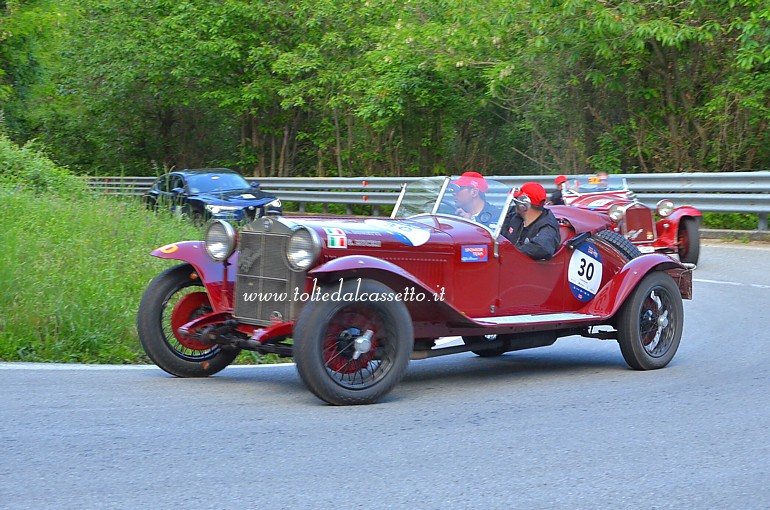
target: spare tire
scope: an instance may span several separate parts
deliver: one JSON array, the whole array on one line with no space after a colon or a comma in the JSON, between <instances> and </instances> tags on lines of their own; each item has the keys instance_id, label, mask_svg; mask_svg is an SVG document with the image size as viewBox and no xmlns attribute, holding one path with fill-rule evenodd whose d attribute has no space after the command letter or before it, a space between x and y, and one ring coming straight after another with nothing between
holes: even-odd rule
<instances>
[{"instance_id":1,"label":"spare tire","mask_svg":"<svg viewBox=\"0 0 770 510\"><path fill-rule=\"evenodd\" d=\"M615 232L608 230L603 230L594 235L599 238L607 242L617 249L627 260L631 260L642 255L642 253L636 246L623 236Z\"/></svg>"}]
</instances>

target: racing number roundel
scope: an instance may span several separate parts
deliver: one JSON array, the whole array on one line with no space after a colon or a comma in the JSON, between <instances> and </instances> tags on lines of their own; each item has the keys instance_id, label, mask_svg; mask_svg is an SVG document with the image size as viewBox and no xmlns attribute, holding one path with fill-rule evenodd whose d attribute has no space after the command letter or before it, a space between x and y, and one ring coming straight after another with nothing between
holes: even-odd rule
<instances>
[{"instance_id":1,"label":"racing number roundel","mask_svg":"<svg viewBox=\"0 0 770 510\"><path fill-rule=\"evenodd\" d=\"M568 277L570 289L575 297L582 302L586 302L592 299L596 294L601 283L603 266L602 267L601 256L599 252L593 244L586 242L578 246L572 255L569 266L568 273Z\"/></svg>"}]
</instances>

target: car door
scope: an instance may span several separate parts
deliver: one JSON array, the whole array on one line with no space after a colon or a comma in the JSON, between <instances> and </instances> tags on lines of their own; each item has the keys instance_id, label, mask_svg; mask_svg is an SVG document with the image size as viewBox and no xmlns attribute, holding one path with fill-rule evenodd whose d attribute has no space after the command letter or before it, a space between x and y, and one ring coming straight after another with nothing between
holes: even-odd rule
<instances>
[{"instance_id":1,"label":"car door","mask_svg":"<svg viewBox=\"0 0 770 510\"><path fill-rule=\"evenodd\" d=\"M569 257L568 250L562 245L551 260L534 260L521 252L504 236L499 236L498 257L500 268L498 303L498 315L514 315L544 313L562 311L564 304L565 273Z\"/></svg>"}]
</instances>

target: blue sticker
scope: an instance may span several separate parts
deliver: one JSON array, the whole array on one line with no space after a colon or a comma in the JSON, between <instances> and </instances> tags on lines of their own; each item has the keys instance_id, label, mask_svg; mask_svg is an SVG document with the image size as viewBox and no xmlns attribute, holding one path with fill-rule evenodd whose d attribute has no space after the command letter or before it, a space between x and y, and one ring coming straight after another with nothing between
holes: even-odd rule
<instances>
[{"instance_id":1,"label":"blue sticker","mask_svg":"<svg viewBox=\"0 0 770 510\"><path fill-rule=\"evenodd\" d=\"M461 248L461 262L484 262L488 261L488 247L485 245L463 245Z\"/></svg>"}]
</instances>

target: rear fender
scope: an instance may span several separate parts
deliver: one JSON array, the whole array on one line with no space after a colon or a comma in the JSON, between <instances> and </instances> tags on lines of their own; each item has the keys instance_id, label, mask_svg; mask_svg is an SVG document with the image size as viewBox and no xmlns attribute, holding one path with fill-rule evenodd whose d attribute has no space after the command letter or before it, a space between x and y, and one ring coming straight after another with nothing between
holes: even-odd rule
<instances>
[{"instance_id":1,"label":"rear fender","mask_svg":"<svg viewBox=\"0 0 770 510\"><path fill-rule=\"evenodd\" d=\"M609 318L616 314L631 293L645 276L653 271L663 270L673 277L684 299L690 299L692 295L692 274L690 270L667 255L659 254L649 254L630 260L612 280L599 291L593 300L579 311L583 313Z\"/></svg>"},{"instance_id":2,"label":"rear fender","mask_svg":"<svg viewBox=\"0 0 770 510\"><path fill-rule=\"evenodd\" d=\"M237 251L227 260L227 264L213 261L207 254L204 241L184 241L166 245L153 250L150 254L155 257L164 259L177 260L188 263L192 266L208 292L214 311L227 311L232 309L232 300L238 257Z\"/></svg>"}]
</instances>

